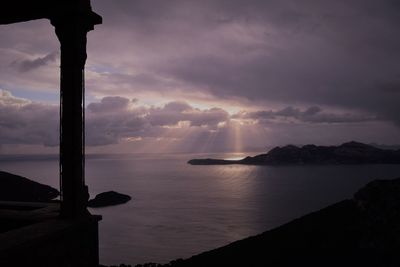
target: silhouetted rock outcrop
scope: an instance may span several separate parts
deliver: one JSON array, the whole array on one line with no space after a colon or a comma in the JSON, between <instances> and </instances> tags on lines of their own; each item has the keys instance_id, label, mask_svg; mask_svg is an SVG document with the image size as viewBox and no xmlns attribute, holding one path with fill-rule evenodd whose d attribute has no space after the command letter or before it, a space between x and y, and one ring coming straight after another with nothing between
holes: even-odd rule
<instances>
[{"instance_id":1,"label":"silhouetted rock outcrop","mask_svg":"<svg viewBox=\"0 0 400 267\"><path fill-rule=\"evenodd\" d=\"M325 146L307 145L300 147L289 145L282 147L275 147L266 154L262 154L252 157L247 157L241 160L204 159L193 159L187 162L193 165L211 165L234 164L263 165L308 164L400 164L400 150L389 150L381 149L376 147L353 141L337 146Z\"/></svg>"},{"instance_id":2,"label":"silhouetted rock outcrop","mask_svg":"<svg viewBox=\"0 0 400 267\"><path fill-rule=\"evenodd\" d=\"M59 195L59 191L47 185L45 185L35 182L23 177L6 172L0 171L0 201L5 201L40 202L44 202L49 201L55 198Z\"/></svg>"},{"instance_id":3,"label":"silhouetted rock outcrop","mask_svg":"<svg viewBox=\"0 0 400 267\"><path fill-rule=\"evenodd\" d=\"M118 193L114 191L107 191L109 192L104 192L97 195L96 196L95 198L88 201L88 207L102 207L114 205L123 204L131 200L131 197L128 195Z\"/></svg>"}]
</instances>

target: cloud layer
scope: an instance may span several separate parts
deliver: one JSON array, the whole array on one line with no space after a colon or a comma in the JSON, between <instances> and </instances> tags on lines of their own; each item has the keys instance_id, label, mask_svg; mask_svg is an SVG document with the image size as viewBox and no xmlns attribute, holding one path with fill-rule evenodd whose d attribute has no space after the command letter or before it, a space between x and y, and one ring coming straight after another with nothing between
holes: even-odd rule
<instances>
[{"instance_id":1,"label":"cloud layer","mask_svg":"<svg viewBox=\"0 0 400 267\"><path fill-rule=\"evenodd\" d=\"M318 106L312 106L304 110L290 106L281 109L276 111L271 110L267 111L241 112L233 116L235 118L256 120L260 122L283 121L288 121L300 123L353 123L373 121L380 120L375 116L368 115L364 114L344 113L333 113L325 112Z\"/></svg>"},{"instance_id":2,"label":"cloud layer","mask_svg":"<svg viewBox=\"0 0 400 267\"><path fill-rule=\"evenodd\" d=\"M196 91L224 101L239 99L241 103L250 103L254 105L277 104L288 106L296 104L327 106L346 109L357 109L384 117L395 122L400 122L398 104L400 96L397 92L400 84L399 71L400 54L397 49L400 45L400 38L397 33L400 22L397 15L400 7L395 1L336 1L327 3L312 1L245 1L237 0L219 1L151 1L121 1L111 3L107 1L98 1L93 4L109 23L94 33L94 40L115 27L120 29L113 34L121 41L119 51L129 43L129 48L120 54L104 56L115 69L102 77L104 84L119 81L131 85L123 89L125 93L131 90L139 93L143 90L159 91L168 90L173 93L180 90L194 99ZM109 45L107 41L101 46L93 42L92 50L106 49ZM123 69L124 77L120 76Z\"/></svg>"},{"instance_id":3,"label":"cloud layer","mask_svg":"<svg viewBox=\"0 0 400 267\"><path fill-rule=\"evenodd\" d=\"M11 63L11 66L16 66L19 71L23 72L27 72L43 66L45 66L50 62L55 62L57 58L58 54L57 52L53 52L46 55L42 57L38 57L33 59L26 59L19 61L17 60Z\"/></svg>"},{"instance_id":4,"label":"cloud layer","mask_svg":"<svg viewBox=\"0 0 400 267\"><path fill-rule=\"evenodd\" d=\"M350 127L362 139L367 140L372 136L385 134L388 128L382 127L385 122L366 114L340 113L324 111L321 107L314 106L304 109L289 106L282 109L273 110L243 111L231 114L220 108L199 109L193 107L186 102L178 101L169 102L162 106L147 106L139 105L137 99L132 100L121 96L107 96L98 101L89 104L86 109L86 146L91 147L109 147L134 144L144 149L159 149L160 144L166 145L165 150L178 151L238 151L252 147L280 144L290 141L297 133L303 134L297 137L298 142L313 142L316 138L322 142L326 137L335 142L351 139L352 133L344 130ZM54 146L58 146L59 128L58 105L44 104L13 96L10 92L0 89L0 145L20 144ZM369 126L381 126L381 131L363 132Z\"/></svg>"},{"instance_id":5,"label":"cloud layer","mask_svg":"<svg viewBox=\"0 0 400 267\"><path fill-rule=\"evenodd\" d=\"M58 114L59 108L56 106L45 104L36 103L29 100L15 97L9 91L0 90L0 144L39 144L47 146L53 146L58 145L59 135L57 127L59 119Z\"/></svg>"},{"instance_id":6,"label":"cloud layer","mask_svg":"<svg viewBox=\"0 0 400 267\"><path fill-rule=\"evenodd\" d=\"M363 139L368 142L400 143L399 131L400 123L400 66L399 3L392 0L317 1L273 0L168 0L114 0L92 0L93 9L103 16L104 23L88 34L88 58L86 72L88 145L97 146L131 141L137 143L151 142L158 139L179 141L191 135L191 148L207 142L229 147L235 138L243 140L241 146L261 146L280 142L299 143L318 141L324 143ZM52 145L57 143L57 117L50 121L49 130L41 130L31 122L29 108L33 113L53 115L58 108L47 103L57 103L59 76L58 42L50 23L44 20L0 27L0 87L23 98L24 103L7 107L8 116L2 114L1 127L6 127L0 133L1 143L37 143ZM240 128L253 137L239 137ZM8 121L19 117L19 123ZM9 101L18 99L9 94ZM28 135L29 128L37 134Z\"/></svg>"}]
</instances>

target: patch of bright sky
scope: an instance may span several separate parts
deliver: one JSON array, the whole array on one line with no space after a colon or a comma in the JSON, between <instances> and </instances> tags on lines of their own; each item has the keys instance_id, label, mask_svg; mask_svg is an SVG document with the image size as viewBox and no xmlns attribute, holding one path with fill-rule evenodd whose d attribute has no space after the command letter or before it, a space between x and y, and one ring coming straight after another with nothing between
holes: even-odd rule
<instances>
[{"instance_id":1,"label":"patch of bright sky","mask_svg":"<svg viewBox=\"0 0 400 267\"><path fill-rule=\"evenodd\" d=\"M115 68L108 65L103 65L87 63L85 67L86 71L90 71L98 74L102 74L107 73L105 74L116 73L120 73L120 71L116 69Z\"/></svg>"},{"instance_id":2,"label":"patch of bright sky","mask_svg":"<svg viewBox=\"0 0 400 267\"><path fill-rule=\"evenodd\" d=\"M60 99L60 95L59 88L54 88L53 92L45 91L40 91L32 89L12 88L1 88L11 92L13 96L30 100L36 102L54 104L59 104Z\"/></svg>"},{"instance_id":3,"label":"patch of bright sky","mask_svg":"<svg viewBox=\"0 0 400 267\"><path fill-rule=\"evenodd\" d=\"M220 108L226 111L231 115L236 113L243 109L243 107L239 106L230 105L225 103L219 103L215 102L214 104L213 102L209 103L196 102L192 103L188 103L195 108L197 108L203 110L218 107L216 108Z\"/></svg>"},{"instance_id":4,"label":"patch of bright sky","mask_svg":"<svg viewBox=\"0 0 400 267\"><path fill-rule=\"evenodd\" d=\"M95 102L99 102L97 98L94 95L86 93L85 96L85 107L86 107L91 103Z\"/></svg>"}]
</instances>

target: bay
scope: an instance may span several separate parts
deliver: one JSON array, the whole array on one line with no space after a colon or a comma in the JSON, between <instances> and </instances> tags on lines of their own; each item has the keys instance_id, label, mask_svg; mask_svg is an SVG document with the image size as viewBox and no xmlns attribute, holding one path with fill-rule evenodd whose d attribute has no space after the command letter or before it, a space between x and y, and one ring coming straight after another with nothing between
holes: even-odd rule
<instances>
[{"instance_id":1,"label":"bay","mask_svg":"<svg viewBox=\"0 0 400 267\"><path fill-rule=\"evenodd\" d=\"M350 197L361 187L373 179L388 179L400 177L400 165L363 165L289 166L256 166L234 165L193 166L186 163L189 159L206 157L219 158L241 158L249 153L228 154L135 154L113 155L88 155L86 162L86 180L92 197L101 192L112 190L132 196L132 200L124 205L102 208L90 209L92 214L99 214L103 216L100 226L100 262L107 265L123 263L134 264L149 262L164 263L177 258L185 258L267 230L305 214ZM33 180L59 188L58 167L58 160L56 156L30 156L12 157L4 155L0 157L0 169L27 177Z\"/></svg>"}]
</instances>

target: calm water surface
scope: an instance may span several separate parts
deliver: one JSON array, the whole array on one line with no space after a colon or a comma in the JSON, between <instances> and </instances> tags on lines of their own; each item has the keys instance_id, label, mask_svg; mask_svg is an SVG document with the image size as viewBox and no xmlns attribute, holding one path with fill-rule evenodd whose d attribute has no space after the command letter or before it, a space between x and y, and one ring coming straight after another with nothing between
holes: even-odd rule
<instances>
[{"instance_id":1,"label":"calm water surface","mask_svg":"<svg viewBox=\"0 0 400 267\"><path fill-rule=\"evenodd\" d=\"M400 165L319 166L292 166L278 167L233 165L221 166L193 166L186 164L187 160L196 157L212 157L231 158L242 156L237 154L205 155L182 154L170 155L114 155L89 157L86 162L86 180L92 196L103 191L113 190L131 195L133 199L126 204L112 207L91 209L91 213L104 215L100 225L100 260L102 264L117 264L121 263L134 264L148 262L166 262L178 258L184 258L203 251L218 247L248 236L257 234L295 218L343 199L351 197L355 191L369 181L378 178L391 178L400 177ZM2 156L0 162L0 169L22 175L34 180L59 188L58 173L58 162L56 158L24 158L9 160Z\"/></svg>"}]
</instances>

